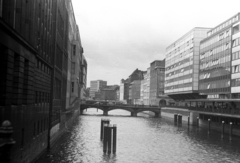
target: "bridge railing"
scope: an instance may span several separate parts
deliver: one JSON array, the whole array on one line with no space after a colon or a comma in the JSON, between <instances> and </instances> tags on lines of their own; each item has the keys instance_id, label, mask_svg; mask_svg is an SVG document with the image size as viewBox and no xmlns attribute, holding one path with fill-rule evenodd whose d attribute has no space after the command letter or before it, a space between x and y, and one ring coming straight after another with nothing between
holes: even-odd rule
<instances>
[{"instance_id":1,"label":"bridge railing","mask_svg":"<svg viewBox=\"0 0 240 163\"><path fill-rule=\"evenodd\" d=\"M81 104L84 105L99 106L117 106L132 107L136 107L151 108L156 108L160 106L152 105L141 105L127 104L116 104L102 103L104 104L99 103L96 103L92 104Z\"/></svg>"},{"instance_id":2,"label":"bridge railing","mask_svg":"<svg viewBox=\"0 0 240 163\"><path fill-rule=\"evenodd\" d=\"M240 109L236 108L226 108L214 107L216 108L212 107L207 107L201 106L203 107L191 106L179 106L167 105L162 107L171 108L175 108L186 109L196 111L206 112L213 113L227 114L236 115L240 115Z\"/></svg>"}]
</instances>

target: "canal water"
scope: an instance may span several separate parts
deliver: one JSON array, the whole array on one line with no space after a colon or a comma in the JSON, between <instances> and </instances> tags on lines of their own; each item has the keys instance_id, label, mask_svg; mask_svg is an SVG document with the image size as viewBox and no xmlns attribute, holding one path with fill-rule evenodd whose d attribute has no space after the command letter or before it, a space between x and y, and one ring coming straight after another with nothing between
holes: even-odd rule
<instances>
[{"instance_id":1,"label":"canal water","mask_svg":"<svg viewBox=\"0 0 240 163\"><path fill-rule=\"evenodd\" d=\"M71 128L66 128L66 132L52 148L51 150L43 154L35 163L109 163L163 163L213 163L217 162L228 163L236 163L240 162L240 145L239 140L235 138L231 143L227 137L227 134L223 140L219 133L212 132L209 136L206 130L199 130L193 126L188 130L186 123L181 127L174 126L172 119L162 118L156 118L150 117L146 114L140 112L137 117L130 117L128 111L118 110L109 112L109 116L101 116L102 112L95 109L88 109L85 115L80 116L74 123ZM115 155L103 154L103 145L100 139L100 126L101 118L109 118L111 124L117 124L117 151Z\"/></svg>"}]
</instances>

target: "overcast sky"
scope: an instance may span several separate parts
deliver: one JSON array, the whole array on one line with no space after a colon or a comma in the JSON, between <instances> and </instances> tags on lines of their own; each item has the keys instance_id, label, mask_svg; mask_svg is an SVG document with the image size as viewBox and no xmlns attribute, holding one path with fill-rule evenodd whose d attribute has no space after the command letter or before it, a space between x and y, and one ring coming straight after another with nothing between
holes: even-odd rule
<instances>
[{"instance_id":1,"label":"overcast sky","mask_svg":"<svg viewBox=\"0 0 240 163\"><path fill-rule=\"evenodd\" d=\"M203 0L199 1L193 0L72 0L76 20L79 27L82 45L84 49L84 54L88 63L87 86L90 87L90 81L99 79L107 81L108 85L117 84L119 85L122 78L126 79L136 68L146 71L152 61L157 60L161 60L165 58L165 48L195 27L208 27L212 28L216 26L239 12L240 12L240 0Z\"/></svg>"}]
</instances>

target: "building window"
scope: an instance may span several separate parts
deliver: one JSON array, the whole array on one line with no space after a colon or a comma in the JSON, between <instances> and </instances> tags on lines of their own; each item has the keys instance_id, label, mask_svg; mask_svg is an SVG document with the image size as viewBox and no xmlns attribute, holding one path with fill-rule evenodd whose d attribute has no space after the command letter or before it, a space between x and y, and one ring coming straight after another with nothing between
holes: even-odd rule
<instances>
[{"instance_id":1,"label":"building window","mask_svg":"<svg viewBox=\"0 0 240 163\"><path fill-rule=\"evenodd\" d=\"M33 127L33 137L37 136L36 135L36 122L34 122Z\"/></svg>"},{"instance_id":2,"label":"building window","mask_svg":"<svg viewBox=\"0 0 240 163\"><path fill-rule=\"evenodd\" d=\"M24 145L24 141L25 137L24 139L25 132L24 134L24 128L22 128L21 135L21 147L22 149Z\"/></svg>"},{"instance_id":3,"label":"building window","mask_svg":"<svg viewBox=\"0 0 240 163\"><path fill-rule=\"evenodd\" d=\"M73 93L74 91L74 82L72 82L72 86L71 89Z\"/></svg>"},{"instance_id":4,"label":"building window","mask_svg":"<svg viewBox=\"0 0 240 163\"><path fill-rule=\"evenodd\" d=\"M37 125L37 135L39 135L39 129L40 125L38 120Z\"/></svg>"},{"instance_id":5,"label":"building window","mask_svg":"<svg viewBox=\"0 0 240 163\"><path fill-rule=\"evenodd\" d=\"M61 97L61 81L56 78L55 79L55 91L54 96L55 94L55 99L60 99Z\"/></svg>"},{"instance_id":6,"label":"building window","mask_svg":"<svg viewBox=\"0 0 240 163\"><path fill-rule=\"evenodd\" d=\"M235 67L234 65L233 73L235 73L239 72L239 66L237 64Z\"/></svg>"},{"instance_id":7,"label":"building window","mask_svg":"<svg viewBox=\"0 0 240 163\"><path fill-rule=\"evenodd\" d=\"M233 87L240 86L240 79L233 79L232 81L232 85Z\"/></svg>"},{"instance_id":8,"label":"building window","mask_svg":"<svg viewBox=\"0 0 240 163\"><path fill-rule=\"evenodd\" d=\"M0 0L0 17L2 17L2 9L3 3L2 5L2 0Z\"/></svg>"},{"instance_id":9,"label":"building window","mask_svg":"<svg viewBox=\"0 0 240 163\"><path fill-rule=\"evenodd\" d=\"M74 74L75 74L75 62L72 62L71 67L71 73Z\"/></svg>"},{"instance_id":10,"label":"building window","mask_svg":"<svg viewBox=\"0 0 240 163\"><path fill-rule=\"evenodd\" d=\"M233 28L233 34L235 34L239 32L239 25L235 26Z\"/></svg>"},{"instance_id":11,"label":"building window","mask_svg":"<svg viewBox=\"0 0 240 163\"><path fill-rule=\"evenodd\" d=\"M238 38L234 40L233 41L233 47L234 47L239 45L239 38Z\"/></svg>"},{"instance_id":12,"label":"building window","mask_svg":"<svg viewBox=\"0 0 240 163\"><path fill-rule=\"evenodd\" d=\"M208 90L210 87L210 83L208 83L207 88Z\"/></svg>"},{"instance_id":13,"label":"building window","mask_svg":"<svg viewBox=\"0 0 240 163\"><path fill-rule=\"evenodd\" d=\"M73 45L73 54L75 57L76 53L76 45Z\"/></svg>"},{"instance_id":14,"label":"building window","mask_svg":"<svg viewBox=\"0 0 240 163\"><path fill-rule=\"evenodd\" d=\"M62 69L62 52L61 48L57 45L56 50L56 66L60 69Z\"/></svg>"}]
</instances>

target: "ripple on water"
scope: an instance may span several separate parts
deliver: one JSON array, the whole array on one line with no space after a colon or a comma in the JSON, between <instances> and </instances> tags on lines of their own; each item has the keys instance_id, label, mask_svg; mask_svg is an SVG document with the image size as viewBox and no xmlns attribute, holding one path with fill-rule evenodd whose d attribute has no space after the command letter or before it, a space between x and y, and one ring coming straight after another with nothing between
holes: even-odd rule
<instances>
[{"instance_id":1,"label":"ripple on water","mask_svg":"<svg viewBox=\"0 0 240 163\"><path fill-rule=\"evenodd\" d=\"M240 144L236 142L231 144L227 141L220 139L219 135L213 135L208 136L204 130L196 132L196 128L192 128L188 131L186 127L179 128L173 125L171 120L160 118L127 117L109 116L112 124L117 124L117 155L107 155L102 153L102 143L100 140L100 123L102 116L94 116L88 115L88 116L80 116L73 126L65 133L55 146L51 149L50 153L44 155L36 162L38 163L42 162L46 163L49 162L54 163L65 162L88 163L97 162L106 163L110 162L117 163L125 163L158 162L170 163L174 162L183 163L224 162L234 163L240 161L239 150ZM88 109L88 113L92 112Z\"/></svg>"}]
</instances>

